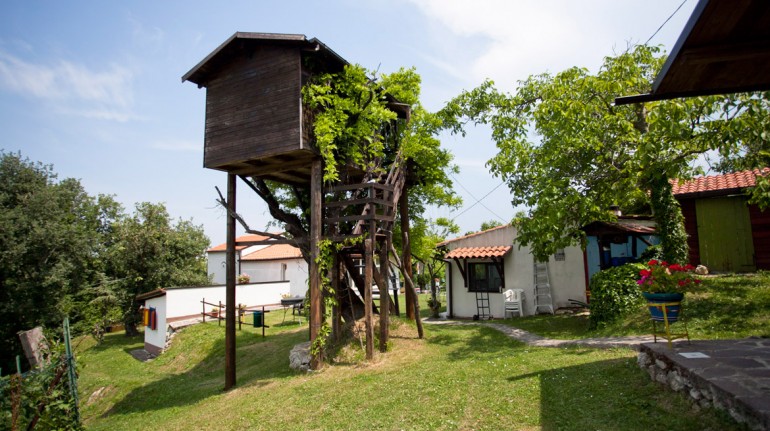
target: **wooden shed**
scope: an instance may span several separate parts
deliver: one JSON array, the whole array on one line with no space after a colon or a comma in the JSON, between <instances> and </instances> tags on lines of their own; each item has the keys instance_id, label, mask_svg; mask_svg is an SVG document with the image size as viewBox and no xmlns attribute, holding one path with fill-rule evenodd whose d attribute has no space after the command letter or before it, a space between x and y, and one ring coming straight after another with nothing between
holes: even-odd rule
<instances>
[{"instance_id":1,"label":"wooden shed","mask_svg":"<svg viewBox=\"0 0 770 431\"><path fill-rule=\"evenodd\" d=\"M770 174L770 167L759 170L750 170L721 175L697 177L691 181L675 184L673 190L674 195L681 205L688 237L691 264L703 264L715 271L740 272L750 272L759 269L770 269L770 211L762 211L755 205L749 205L746 189L755 186L756 176Z\"/></svg>"},{"instance_id":2,"label":"wooden shed","mask_svg":"<svg viewBox=\"0 0 770 431\"><path fill-rule=\"evenodd\" d=\"M237 32L223 43L182 77L182 81L189 81L206 88L206 115L204 145L204 167L219 170L238 175L255 176L290 184L305 184L309 182L311 159L317 155L311 144L310 129L311 120L303 110L301 88L314 73L340 72L347 62L316 38L308 39L303 35Z\"/></svg>"}]
</instances>

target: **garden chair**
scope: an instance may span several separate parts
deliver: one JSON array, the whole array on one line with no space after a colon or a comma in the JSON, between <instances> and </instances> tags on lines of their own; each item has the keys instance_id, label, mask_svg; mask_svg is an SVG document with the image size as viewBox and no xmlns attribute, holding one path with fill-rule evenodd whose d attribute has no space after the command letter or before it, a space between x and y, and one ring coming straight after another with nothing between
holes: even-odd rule
<instances>
[{"instance_id":1,"label":"garden chair","mask_svg":"<svg viewBox=\"0 0 770 431\"><path fill-rule=\"evenodd\" d=\"M521 318L523 315L523 289L509 289L504 292L505 301L504 318L506 318L508 313L511 313L511 317L513 317L513 313L517 313Z\"/></svg>"}]
</instances>

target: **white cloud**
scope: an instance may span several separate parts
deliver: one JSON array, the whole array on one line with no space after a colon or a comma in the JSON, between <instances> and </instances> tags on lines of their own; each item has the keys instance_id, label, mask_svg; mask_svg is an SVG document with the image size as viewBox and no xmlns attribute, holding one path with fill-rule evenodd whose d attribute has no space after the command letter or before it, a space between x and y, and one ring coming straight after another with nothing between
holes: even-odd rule
<instances>
[{"instance_id":1,"label":"white cloud","mask_svg":"<svg viewBox=\"0 0 770 431\"><path fill-rule=\"evenodd\" d=\"M60 112L87 117L118 121L126 121L135 117L131 111L133 104L132 80L134 75L129 69L113 64L103 71L93 71L84 66L67 61L61 60L53 64L34 64L0 51L0 88L26 96L40 99L52 104Z\"/></svg>"},{"instance_id":2,"label":"white cloud","mask_svg":"<svg viewBox=\"0 0 770 431\"><path fill-rule=\"evenodd\" d=\"M474 0L407 0L414 4L428 19L441 58L453 58L457 75L465 76L476 84L487 78L493 79L500 87L512 89L517 81L526 79L530 75L546 72L556 73L573 66L586 67L593 70L599 67L604 57L616 54L613 50L625 50L627 41L644 42L677 6L660 0L631 1L603 0L586 1L560 0ZM670 48L692 9L685 6L652 42L666 44Z\"/></svg>"}]
</instances>

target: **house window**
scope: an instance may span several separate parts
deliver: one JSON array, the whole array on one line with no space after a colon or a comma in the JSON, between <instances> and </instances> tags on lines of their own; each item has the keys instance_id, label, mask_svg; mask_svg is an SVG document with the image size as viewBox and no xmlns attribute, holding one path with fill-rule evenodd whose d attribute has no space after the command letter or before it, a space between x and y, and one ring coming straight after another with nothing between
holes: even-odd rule
<instances>
[{"instance_id":1,"label":"house window","mask_svg":"<svg viewBox=\"0 0 770 431\"><path fill-rule=\"evenodd\" d=\"M282 263L281 266L281 281L286 281L287 264L286 263Z\"/></svg>"},{"instance_id":2,"label":"house window","mask_svg":"<svg viewBox=\"0 0 770 431\"><path fill-rule=\"evenodd\" d=\"M483 291L490 292L502 292L503 287L503 281L495 264L490 262L483 263L468 263L468 288L470 292L479 292Z\"/></svg>"},{"instance_id":3,"label":"house window","mask_svg":"<svg viewBox=\"0 0 770 431\"><path fill-rule=\"evenodd\" d=\"M562 249L557 249L554 255L555 262L556 261L564 261L566 260L565 249L561 248Z\"/></svg>"}]
</instances>

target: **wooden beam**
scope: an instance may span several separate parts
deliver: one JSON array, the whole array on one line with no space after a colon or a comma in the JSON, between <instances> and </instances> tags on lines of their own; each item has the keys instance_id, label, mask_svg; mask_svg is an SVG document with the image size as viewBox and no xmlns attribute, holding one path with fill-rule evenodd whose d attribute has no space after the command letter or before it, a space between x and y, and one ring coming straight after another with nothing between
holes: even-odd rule
<instances>
[{"instance_id":1,"label":"wooden beam","mask_svg":"<svg viewBox=\"0 0 770 431\"><path fill-rule=\"evenodd\" d=\"M466 270L465 265L465 260L462 261L457 258L453 258L453 259L457 265L462 277L463 277L465 287L468 287L468 279Z\"/></svg>"},{"instance_id":2,"label":"wooden beam","mask_svg":"<svg viewBox=\"0 0 770 431\"><path fill-rule=\"evenodd\" d=\"M312 161L311 174L311 187L310 198L311 202L310 221L310 257L309 270L310 284L309 288L310 292L310 339L312 345L319 335L323 320L323 303L320 289L321 283L321 276L318 265L316 261L319 255L319 246L321 238L322 200L322 162L319 158ZM322 354L314 355L311 359L311 369L315 370L319 369L323 359Z\"/></svg>"},{"instance_id":3,"label":"wooden beam","mask_svg":"<svg viewBox=\"0 0 770 431\"><path fill-rule=\"evenodd\" d=\"M389 246L391 238L389 234L385 239L381 241L379 257L380 271L380 278L383 284L378 283L380 294L380 330L379 351L383 353L387 352L387 345L389 337L389 314L391 305L390 294L388 287L388 277L389 261L388 256L390 247Z\"/></svg>"},{"instance_id":4,"label":"wooden beam","mask_svg":"<svg viewBox=\"0 0 770 431\"><path fill-rule=\"evenodd\" d=\"M369 221L369 229L370 235L364 240L365 270L364 276L365 282L365 293L364 297L365 309L366 352L366 360L373 360L374 338L373 318L372 307L373 303L372 292L372 285L374 261L373 261L375 224Z\"/></svg>"},{"instance_id":5,"label":"wooden beam","mask_svg":"<svg viewBox=\"0 0 770 431\"><path fill-rule=\"evenodd\" d=\"M233 174L228 174L227 203L227 209L226 254L226 303L225 308L226 312L225 353L225 385L224 389L228 390L234 387L236 383L236 350L235 327L235 305L236 301L235 294L236 279L235 260L235 226L236 220L234 214L236 214L236 176Z\"/></svg>"},{"instance_id":6,"label":"wooden beam","mask_svg":"<svg viewBox=\"0 0 770 431\"><path fill-rule=\"evenodd\" d=\"M400 221L402 236L402 258L401 260L403 267L402 271L412 279L411 250L409 231L409 217L407 193L407 186L405 185L399 198L399 205ZM405 300L407 305L406 310L408 319L415 319L415 311L413 305L417 300L415 293L413 289L405 289Z\"/></svg>"}]
</instances>

